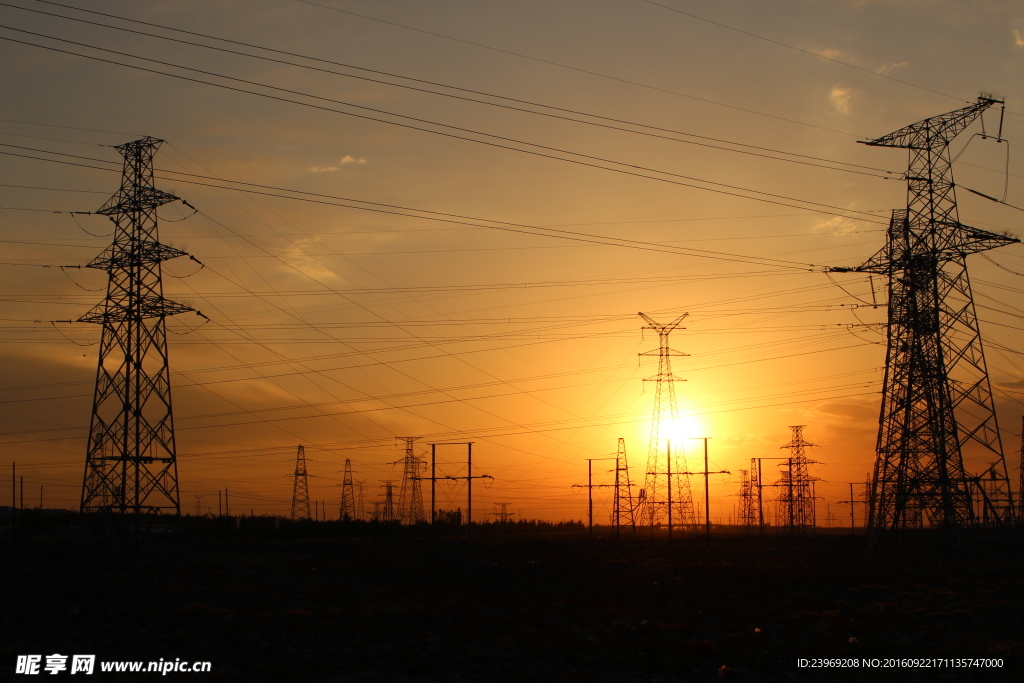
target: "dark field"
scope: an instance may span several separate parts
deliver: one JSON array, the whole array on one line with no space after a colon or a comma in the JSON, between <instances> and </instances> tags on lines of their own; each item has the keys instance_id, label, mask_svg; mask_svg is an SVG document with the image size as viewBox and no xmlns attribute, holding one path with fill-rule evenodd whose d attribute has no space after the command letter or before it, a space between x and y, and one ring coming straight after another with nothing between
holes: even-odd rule
<instances>
[{"instance_id":1,"label":"dark field","mask_svg":"<svg viewBox=\"0 0 1024 683\"><path fill-rule=\"evenodd\" d=\"M3 540L2 680L156 680L159 673L14 676L16 654L96 654L99 660L210 660L212 673L170 674L167 679L203 681L284 681L381 683L569 681L914 681L1024 681L1024 575L1019 541L986 540L957 552L938 551L935 546L871 555L862 537L819 536L802 539L714 537L709 548L700 535L674 542L587 540L585 536L522 536L465 541L449 538L269 538L163 533L150 535L141 549L109 538L58 537ZM882 658L889 657L1002 658L1003 669L800 669L797 658Z\"/></svg>"}]
</instances>

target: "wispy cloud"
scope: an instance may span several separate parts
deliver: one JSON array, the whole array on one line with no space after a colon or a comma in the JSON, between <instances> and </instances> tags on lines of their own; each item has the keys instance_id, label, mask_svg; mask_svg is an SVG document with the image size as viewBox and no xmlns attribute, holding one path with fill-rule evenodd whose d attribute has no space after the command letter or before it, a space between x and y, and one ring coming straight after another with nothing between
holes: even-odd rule
<instances>
[{"instance_id":1,"label":"wispy cloud","mask_svg":"<svg viewBox=\"0 0 1024 683\"><path fill-rule=\"evenodd\" d=\"M898 62L886 63L881 66L877 69L877 73L883 75L887 75L895 69L903 67L908 65L908 62L904 61L902 62Z\"/></svg>"},{"instance_id":2,"label":"wispy cloud","mask_svg":"<svg viewBox=\"0 0 1024 683\"><path fill-rule=\"evenodd\" d=\"M829 97L831 104L835 110L843 114L849 114L849 109L851 94L850 89L834 86L831 91Z\"/></svg>"},{"instance_id":3,"label":"wispy cloud","mask_svg":"<svg viewBox=\"0 0 1024 683\"><path fill-rule=\"evenodd\" d=\"M308 172L315 173L322 173L335 172L340 170L340 166L354 164L358 165L367 163L367 159L361 157L357 158L350 155L346 155L337 161L337 165L325 166L314 166L307 168Z\"/></svg>"},{"instance_id":4,"label":"wispy cloud","mask_svg":"<svg viewBox=\"0 0 1024 683\"><path fill-rule=\"evenodd\" d=\"M1013 32L1016 45L1019 46L1024 47L1024 34L1017 29L1013 29Z\"/></svg>"}]
</instances>

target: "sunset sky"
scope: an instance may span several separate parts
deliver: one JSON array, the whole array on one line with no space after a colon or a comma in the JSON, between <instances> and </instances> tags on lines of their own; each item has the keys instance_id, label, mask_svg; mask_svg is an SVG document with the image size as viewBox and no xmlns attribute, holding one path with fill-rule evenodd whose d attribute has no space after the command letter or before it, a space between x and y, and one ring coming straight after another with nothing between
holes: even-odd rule
<instances>
[{"instance_id":1,"label":"sunset sky","mask_svg":"<svg viewBox=\"0 0 1024 683\"><path fill-rule=\"evenodd\" d=\"M147 135L166 140L156 158L158 187L189 201L160 208L160 240L196 256L164 264L164 293L203 312L168 319L182 512L216 510L218 489L230 488L232 512L288 513L296 445L306 446L312 496L336 516L344 461L350 457L369 510L384 481L401 477L399 436L419 436L421 443L474 441L474 473L494 476L474 485L474 517L483 518L504 501L519 518L584 519L587 459L611 456L623 436L635 483L645 472L656 360L637 356L659 345L637 313L665 322L688 313L671 346L690 355L674 359L683 445L695 470L703 436L710 441L711 485L712 520L727 522L738 503L740 473L754 457L779 457L793 425L806 424L819 500L819 523L848 523L850 481L859 496L872 465L884 359L885 282L858 274L824 274L821 266L856 266L881 248L890 210L905 206L905 151L856 144L972 102L981 91L1007 100L1002 142L983 138L978 122L954 142L956 183L1024 207L1024 170L1018 150L1024 130L1024 4L1007 0L811 1L471 0L221 0L0 2L0 144L0 327L0 467L25 475L25 503L71 508L79 501L100 328L52 321L76 319L104 297L105 272L44 266L83 265L110 242L107 218L53 212L94 211L119 187L120 157L112 146ZM1015 245L969 260L1011 477L1016 482L1024 377L1022 352L1024 247ZM960 219L971 226L1020 234L1022 213L960 190ZM440 448L442 474L465 475L464 449ZM465 506L464 483L441 483L438 507ZM610 488L595 490L597 521L608 522ZM612 483L611 463L595 463L595 483ZM983 121L989 135L999 128L998 106ZM694 478L695 502L702 506L703 482Z\"/></svg>"}]
</instances>

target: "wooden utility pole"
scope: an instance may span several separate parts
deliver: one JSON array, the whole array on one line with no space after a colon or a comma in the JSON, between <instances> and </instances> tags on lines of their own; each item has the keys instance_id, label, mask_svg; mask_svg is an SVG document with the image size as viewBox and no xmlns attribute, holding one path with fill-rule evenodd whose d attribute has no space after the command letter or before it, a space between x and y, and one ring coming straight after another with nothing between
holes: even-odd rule
<instances>
[{"instance_id":1,"label":"wooden utility pole","mask_svg":"<svg viewBox=\"0 0 1024 683\"><path fill-rule=\"evenodd\" d=\"M588 488L588 539L593 540L593 503L592 490L596 487L600 488L607 487L615 487L617 484L603 484L595 485L592 481L592 462L603 460L617 460L617 458L592 458L587 459L588 465L588 482L586 486L573 484L573 488Z\"/></svg>"}]
</instances>

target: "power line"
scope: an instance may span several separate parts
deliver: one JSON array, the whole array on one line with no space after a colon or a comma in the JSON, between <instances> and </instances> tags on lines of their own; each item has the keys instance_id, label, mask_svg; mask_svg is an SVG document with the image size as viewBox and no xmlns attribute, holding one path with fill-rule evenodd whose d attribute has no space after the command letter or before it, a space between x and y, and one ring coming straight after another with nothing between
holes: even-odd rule
<instances>
[{"instance_id":1,"label":"power line","mask_svg":"<svg viewBox=\"0 0 1024 683\"><path fill-rule=\"evenodd\" d=\"M1 28L141 60L281 92L305 97L417 122L504 141L527 145L547 152L524 149L441 131L336 109L329 107L212 82L52 47L1 36L3 40L124 67L306 107L466 141L493 147L646 179L767 203L795 208L821 207L830 210L821 212L851 219L850 214L871 215L864 212L723 183L576 152L414 117L252 81L139 56L6 26L0 25ZM580 159L566 159L546 152L568 154ZM607 167L595 162L615 164L624 168ZM683 180L704 183L715 187L696 185ZM647 175L645 172L661 174L669 178ZM746 195L741 192L753 193L761 197ZM788 202L800 202L806 206L796 205Z\"/></svg>"},{"instance_id":2,"label":"power line","mask_svg":"<svg viewBox=\"0 0 1024 683\"><path fill-rule=\"evenodd\" d=\"M885 177L853 169L864 169L892 175L888 170L732 141L610 117L580 111L411 77L267 47L259 45L137 20L111 14L76 8L80 11L165 30L313 61L488 97L604 121L635 126L663 133L670 133L708 141L682 140L654 133L639 131L543 112L386 81L228 49L53 13L21 7L0 2L0 5L68 20L159 39L340 76L362 80L516 111L641 135L777 160L867 175L871 177ZM747 149L732 149L709 144L715 142L738 146ZM850 167L840 168L813 163L814 160ZM773 156L762 152L788 155L796 158L790 159ZM46 3L66 7L58 3Z\"/></svg>"},{"instance_id":3,"label":"power line","mask_svg":"<svg viewBox=\"0 0 1024 683\"><path fill-rule=\"evenodd\" d=\"M850 68L878 77L883 78L935 94L960 101L964 99L882 73L862 67L837 59L772 39L688 12L650 0L638 0L642 2L654 6L703 22L782 47Z\"/></svg>"},{"instance_id":4,"label":"power line","mask_svg":"<svg viewBox=\"0 0 1024 683\"><path fill-rule=\"evenodd\" d=\"M305 0L295 0L304 4L313 5L325 9L437 37L553 66L655 91L678 96L685 98L752 114L853 137L862 137L851 133L780 116L749 109L683 93L676 91L606 74L499 48L422 29L366 15Z\"/></svg>"},{"instance_id":5,"label":"power line","mask_svg":"<svg viewBox=\"0 0 1024 683\"><path fill-rule=\"evenodd\" d=\"M745 256L718 251L676 246L532 225L507 222L418 209L362 200L225 179L220 181L244 186L241 188L182 178L164 178L172 181L246 193L384 214L401 216L478 228L483 228L518 233L561 238L575 241L633 248L638 249L759 265L805 269L816 265L772 258ZM0 151L0 154L49 162L108 171L115 170L58 160ZM88 157L0 143L1 146L106 163L112 163ZM203 179L221 180L214 177L175 171L163 171L170 174ZM340 202L358 202L370 206L361 206ZM874 223L879 221L860 218L853 219ZM297 197L281 193L292 193L303 196ZM411 211L426 215L409 214L405 211ZM488 225L471 221L482 221L493 224ZM272 191L247 188L267 188Z\"/></svg>"}]
</instances>

